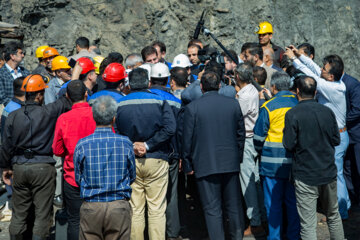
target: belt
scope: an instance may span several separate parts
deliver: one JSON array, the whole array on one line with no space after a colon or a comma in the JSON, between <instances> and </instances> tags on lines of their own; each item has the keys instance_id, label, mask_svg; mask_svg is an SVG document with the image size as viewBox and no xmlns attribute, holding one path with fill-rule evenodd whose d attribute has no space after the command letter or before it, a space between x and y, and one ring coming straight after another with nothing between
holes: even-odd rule
<instances>
[{"instance_id":1,"label":"belt","mask_svg":"<svg viewBox=\"0 0 360 240\"><path fill-rule=\"evenodd\" d=\"M344 128L340 128L339 131L341 133L346 131L347 129L345 126Z\"/></svg>"}]
</instances>

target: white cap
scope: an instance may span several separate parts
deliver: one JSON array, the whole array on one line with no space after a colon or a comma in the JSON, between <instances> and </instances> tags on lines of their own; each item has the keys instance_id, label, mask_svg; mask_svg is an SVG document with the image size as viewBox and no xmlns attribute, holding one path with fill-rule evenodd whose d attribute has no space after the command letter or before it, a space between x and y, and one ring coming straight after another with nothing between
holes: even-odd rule
<instances>
[{"instance_id":1,"label":"white cap","mask_svg":"<svg viewBox=\"0 0 360 240\"><path fill-rule=\"evenodd\" d=\"M151 72L151 64L147 63L141 65L138 67L146 70L147 70L148 74L148 80L150 80Z\"/></svg>"},{"instance_id":2,"label":"white cap","mask_svg":"<svg viewBox=\"0 0 360 240\"><path fill-rule=\"evenodd\" d=\"M192 65L188 57L184 54L180 54L176 56L173 61L172 66L173 67L180 67L184 68L192 66Z\"/></svg>"},{"instance_id":3,"label":"white cap","mask_svg":"<svg viewBox=\"0 0 360 240\"><path fill-rule=\"evenodd\" d=\"M150 76L153 78L162 78L169 77L170 75L169 69L167 65L163 63L159 62L157 63L152 65L151 68L151 72Z\"/></svg>"}]
</instances>

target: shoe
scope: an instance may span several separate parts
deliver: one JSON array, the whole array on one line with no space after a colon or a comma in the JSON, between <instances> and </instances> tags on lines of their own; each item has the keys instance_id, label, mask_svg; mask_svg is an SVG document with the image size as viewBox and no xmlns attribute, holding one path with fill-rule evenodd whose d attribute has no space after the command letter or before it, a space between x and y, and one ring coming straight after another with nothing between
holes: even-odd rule
<instances>
[{"instance_id":1,"label":"shoe","mask_svg":"<svg viewBox=\"0 0 360 240\"><path fill-rule=\"evenodd\" d=\"M63 205L63 201L61 196L57 196L55 197L54 198L53 203L56 207L61 208L62 208Z\"/></svg>"},{"instance_id":2,"label":"shoe","mask_svg":"<svg viewBox=\"0 0 360 240\"><path fill-rule=\"evenodd\" d=\"M252 236L257 237L263 237L267 235L265 230L264 230L262 226L249 226L244 232L244 237Z\"/></svg>"},{"instance_id":3,"label":"shoe","mask_svg":"<svg viewBox=\"0 0 360 240\"><path fill-rule=\"evenodd\" d=\"M8 202L7 201L4 208L3 208L1 213L3 217L0 217L2 223L3 222L10 222L12 216L12 212L9 208L8 206Z\"/></svg>"}]
</instances>

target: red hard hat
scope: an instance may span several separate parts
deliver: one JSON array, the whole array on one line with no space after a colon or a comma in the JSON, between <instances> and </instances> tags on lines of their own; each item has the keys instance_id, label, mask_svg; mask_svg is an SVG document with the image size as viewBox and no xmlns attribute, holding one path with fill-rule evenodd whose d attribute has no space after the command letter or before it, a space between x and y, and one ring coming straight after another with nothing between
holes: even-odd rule
<instances>
[{"instance_id":1,"label":"red hard hat","mask_svg":"<svg viewBox=\"0 0 360 240\"><path fill-rule=\"evenodd\" d=\"M127 77L127 74L124 67L121 64L117 63L111 63L106 67L104 72L102 76L104 81L109 82L116 82L121 80Z\"/></svg>"},{"instance_id":2,"label":"red hard hat","mask_svg":"<svg viewBox=\"0 0 360 240\"><path fill-rule=\"evenodd\" d=\"M78 61L80 66L81 66L83 70L82 70L81 74L85 74L92 70L94 70L97 68L93 65L95 64L88 58L86 57L82 57L77 60Z\"/></svg>"}]
</instances>

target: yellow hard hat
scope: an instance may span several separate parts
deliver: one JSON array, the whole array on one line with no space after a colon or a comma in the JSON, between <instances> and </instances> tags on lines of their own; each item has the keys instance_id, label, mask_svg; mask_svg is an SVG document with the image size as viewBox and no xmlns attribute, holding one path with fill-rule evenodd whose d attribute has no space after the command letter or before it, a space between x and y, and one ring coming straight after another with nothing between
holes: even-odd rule
<instances>
[{"instance_id":1,"label":"yellow hard hat","mask_svg":"<svg viewBox=\"0 0 360 240\"><path fill-rule=\"evenodd\" d=\"M271 24L269 22L265 21L258 24L260 25L256 28L256 32L254 33L260 34L273 33L273 29Z\"/></svg>"},{"instance_id":2,"label":"yellow hard hat","mask_svg":"<svg viewBox=\"0 0 360 240\"><path fill-rule=\"evenodd\" d=\"M49 47L50 46L44 45L43 46L39 46L36 50L35 55L36 53L36 58L43 58L43 53L45 49Z\"/></svg>"},{"instance_id":3,"label":"yellow hard hat","mask_svg":"<svg viewBox=\"0 0 360 240\"><path fill-rule=\"evenodd\" d=\"M68 65L67 59L68 60L66 57L62 56L57 56L53 59L52 63L52 67L51 69L52 71L60 69L68 69L72 68Z\"/></svg>"},{"instance_id":4,"label":"yellow hard hat","mask_svg":"<svg viewBox=\"0 0 360 240\"><path fill-rule=\"evenodd\" d=\"M96 69L95 70L96 74L99 74L99 69L101 64L104 59L104 57L100 56L96 56L93 58L95 62L94 65Z\"/></svg>"}]
</instances>

